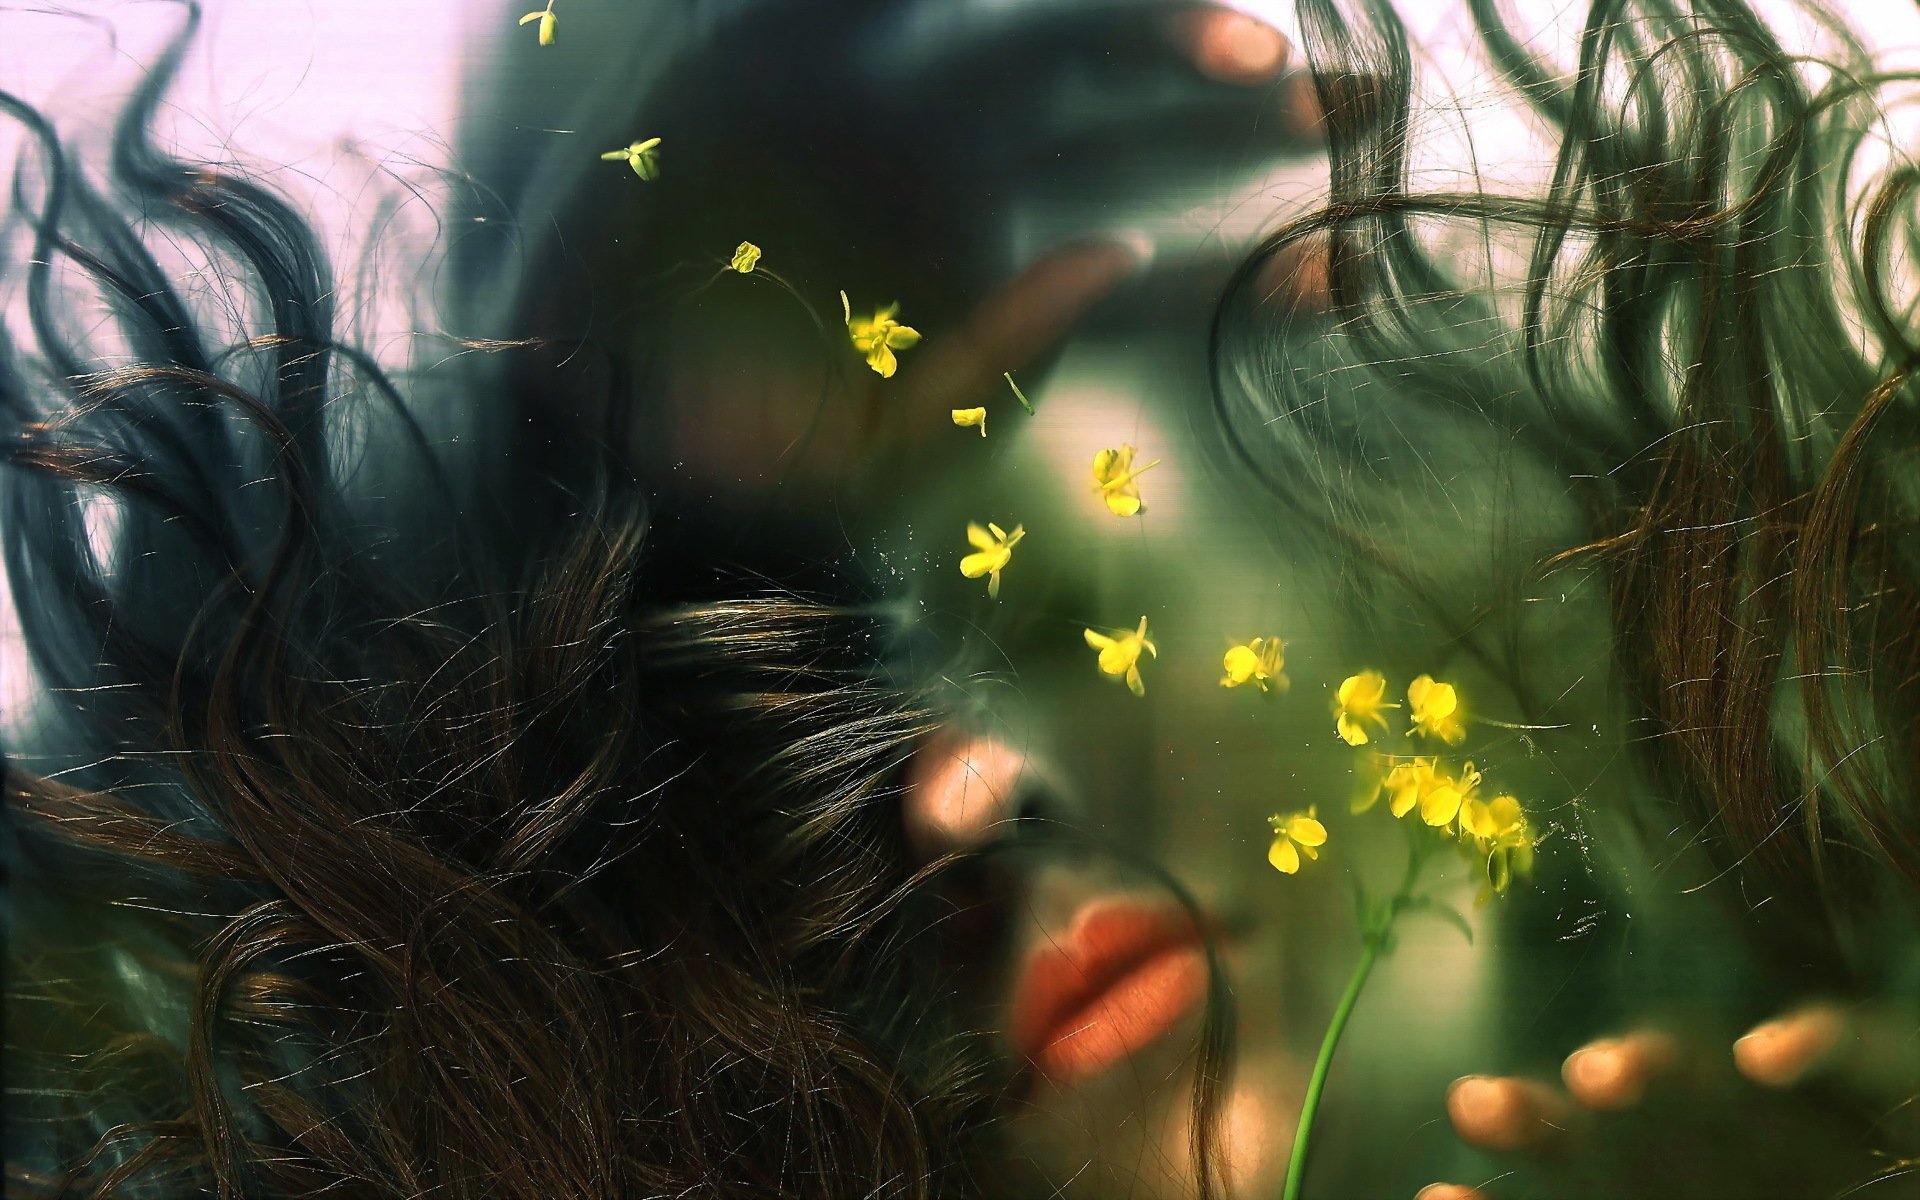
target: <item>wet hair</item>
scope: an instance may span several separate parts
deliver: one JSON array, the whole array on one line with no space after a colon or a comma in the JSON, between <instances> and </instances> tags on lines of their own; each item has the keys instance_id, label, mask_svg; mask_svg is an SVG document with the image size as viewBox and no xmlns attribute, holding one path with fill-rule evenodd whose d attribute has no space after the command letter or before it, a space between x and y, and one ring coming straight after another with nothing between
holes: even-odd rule
<instances>
[{"instance_id":1,"label":"wet hair","mask_svg":"<svg viewBox=\"0 0 1920 1200\"><path fill-rule=\"evenodd\" d=\"M1912 458L1920 396L1909 269L1919 171L1888 138L1882 107L1908 79L1880 72L1842 25L1814 4L1794 9L1822 56L1805 55L1737 0L1593 0L1565 59L1490 0L1468 4L1495 85L1547 143L1551 177L1534 187L1497 177L1506 143L1490 167L1454 161L1444 183L1418 165L1434 125L1415 92L1415 48L1392 6L1303 0L1300 19L1326 117L1331 159L1329 203L1279 229L1230 285L1213 329L1215 402L1239 465L1360 567L1354 585L1403 604L1460 655L1508 682L1530 721L1552 723L1579 706L1555 687L1572 624L1549 625L1541 615L1594 581L1610 599L1587 642L1610 642L1625 728L1659 797L1679 797L1723 865L1758 896L1779 895L1825 941L1891 891L1910 912L1920 867L1920 500ZM1307 312L1270 303L1275 281L1316 260L1327 267L1326 308ZM1654 836L1673 823L1645 804Z\"/></svg>"}]
</instances>

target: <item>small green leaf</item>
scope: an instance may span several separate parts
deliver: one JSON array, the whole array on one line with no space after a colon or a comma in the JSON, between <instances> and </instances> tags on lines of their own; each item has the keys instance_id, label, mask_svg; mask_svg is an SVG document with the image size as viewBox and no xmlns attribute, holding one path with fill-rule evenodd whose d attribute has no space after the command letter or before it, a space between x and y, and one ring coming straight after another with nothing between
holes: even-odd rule
<instances>
[{"instance_id":1,"label":"small green leaf","mask_svg":"<svg viewBox=\"0 0 1920 1200\"><path fill-rule=\"evenodd\" d=\"M1034 415L1035 410L1033 405L1014 380L1009 372L1003 372L1003 376L1007 381L1017 400L1029 415Z\"/></svg>"}]
</instances>

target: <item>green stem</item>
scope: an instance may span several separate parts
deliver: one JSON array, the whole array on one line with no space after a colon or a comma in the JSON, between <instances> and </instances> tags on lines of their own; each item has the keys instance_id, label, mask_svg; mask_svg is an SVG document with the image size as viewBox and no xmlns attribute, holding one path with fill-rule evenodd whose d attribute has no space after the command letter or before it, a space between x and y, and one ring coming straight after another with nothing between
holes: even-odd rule
<instances>
[{"instance_id":1,"label":"green stem","mask_svg":"<svg viewBox=\"0 0 1920 1200\"><path fill-rule=\"evenodd\" d=\"M1414 889L1430 849L1430 839L1421 836L1425 829L1410 832L1408 860L1398 889L1363 935L1363 952L1333 1014L1322 1041L1304 1097L1282 1196L1284 1200L1300 1200L1313 1125L1337 1047L1371 972L1384 951L1395 920L1412 899Z\"/></svg>"},{"instance_id":2,"label":"green stem","mask_svg":"<svg viewBox=\"0 0 1920 1200\"><path fill-rule=\"evenodd\" d=\"M1384 946L1385 928L1377 935L1370 935L1366 938L1362 955L1336 1008L1322 1041L1306 1091L1289 1162L1282 1200L1299 1200L1307 1162L1307 1151L1316 1114L1337 1046L1366 982Z\"/></svg>"}]
</instances>

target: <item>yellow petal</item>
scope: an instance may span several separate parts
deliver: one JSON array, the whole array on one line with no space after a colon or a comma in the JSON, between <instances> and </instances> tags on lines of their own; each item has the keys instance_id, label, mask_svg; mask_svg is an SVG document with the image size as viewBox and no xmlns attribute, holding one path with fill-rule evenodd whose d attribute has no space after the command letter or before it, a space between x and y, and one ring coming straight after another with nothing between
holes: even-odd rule
<instances>
[{"instance_id":1,"label":"yellow petal","mask_svg":"<svg viewBox=\"0 0 1920 1200\"><path fill-rule=\"evenodd\" d=\"M1370 739L1364 727L1343 712L1337 716L1336 725L1337 731L1342 740L1351 746L1366 745Z\"/></svg>"},{"instance_id":2,"label":"yellow petal","mask_svg":"<svg viewBox=\"0 0 1920 1200\"><path fill-rule=\"evenodd\" d=\"M549 46L554 43L557 23L557 17L552 11L543 12L538 33L538 44L542 46Z\"/></svg>"},{"instance_id":3,"label":"yellow petal","mask_svg":"<svg viewBox=\"0 0 1920 1200\"><path fill-rule=\"evenodd\" d=\"M1116 491L1110 491L1105 494L1106 505L1114 515L1124 517L1136 515L1142 510L1142 503L1138 495L1129 495Z\"/></svg>"},{"instance_id":4,"label":"yellow petal","mask_svg":"<svg viewBox=\"0 0 1920 1200\"><path fill-rule=\"evenodd\" d=\"M979 427L982 437L986 436L985 422L987 410L983 407L956 409L951 410L952 421L957 427Z\"/></svg>"},{"instance_id":5,"label":"yellow petal","mask_svg":"<svg viewBox=\"0 0 1920 1200\"><path fill-rule=\"evenodd\" d=\"M995 523L989 522L988 529L997 544L1004 545L1008 540L1008 536L1006 532Z\"/></svg>"},{"instance_id":6,"label":"yellow petal","mask_svg":"<svg viewBox=\"0 0 1920 1200\"><path fill-rule=\"evenodd\" d=\"M892 328L887 335L887 342L890 347L899 350L909 349L920 341L922 334L910 327L900 325Z\"/></svg>"},{"instance_id":7,"label":"yellow petal","mask_svg":"<svg viewBox=\"0 0 1920 1200\"><path fill-rule=\"evenodd\" d=\"M1477 800L1469 798L1463 801L1459 810L1459 823L1462 831L1483 841L1491 838L1494 834L1494 828L1488 814L1486 805Z\"/></svg>"},{"instance_id":8,"label":"yellow petal","mask_svg":"<svg viewBox=\"0 0 1920 1200\"><path fill-rule=\"evenodd\" d=\"M966 535L968 542L978 550L988 550L996 548L998 543L989 531L978 524L969 522Z\"/></svg>"},{"instance_id":9,"label":"yellow petal","mask_svg":"<svg viewBox=\"0 0 1920 1200\"><path fill-rule=\"evenodd\" d=\"M1327 840L1327 831L1323 824L1311 816L1295 816L1288 821L1285 831L1289 838L1304 847L1317 847L1325 844Z\"/></svg>"},{"instance_id":10,"label":"yellow petal","mask_svg":"<svg viewBox=\"0 0 1920 1200\"><path fill-rule=\"evenodd\" d=\"M989 576L989 588L988 590L990 599L997 599L1000 588L1001 576L1000 570L996 569L991 572Z\"/></svg>"},{"instance_id":11,"label":"yellow petal","mask_svg":"<svg viewBox=\"0 0 1920 1200\"><path fill-rule=\"evenodd\" d=\"M1137 659L1135 664L1128 667L1125 678L1126 685L1131 693L1136 696L1144 696L1145 692L1144 683L1137 665Z\"/></svg>"},{"instance_id":12,"label":"yellow petal","mask_svg":"<svg viewBox=\"0 0 1920 1200\"><path fill-rule=\"evenodd\" d=\"M1113 449L1104 449L1096 453L1093 463L1093 472L1097 487L1104 486L1107 481L1114 473L1114 464L1119 452Z\"/></svg>"},{"instance_id":13,"label":"yellow petal","mask_svg":"<svg viewBox=\"0 0 1920 1200\"><path fill-rule=\"evenodd\" d=\"M964 556L960 563L960 571L966 578L977 578L1003 569L1010 557L1004 548L997 547Z\"/></svg>"},{"instance_id":14,"label":"yellow petal","mask_svg":"<svg viewBox=\"0 0 1920 1200\"><path fill-rule=\"evenodd\" d=\"M1448 825L1460 811L1464 798L1460 789L1450 784L1442 784L1426 794L1420 801L1420 816L1427 825L1438 828Z\"/></svg>"},{"instance_id":15,"label":"yellow petal","mask_svg":"<svg viewBox=\"0 0 1920 1200\"><path fill-rule=\"evenodd\" d=\"M868 365L883 378L891 378L897 369L897 361L892 351L883 340L876 340L867 354L866 360Z\"/></svg>"},{"instance_id":16,"label":"yellow petal","mask_svg":"<svg viewBox=\"0 0 1920 1200\"><path fill-rule=\"evenodd\" d=\"M1223 669L1225 676L1222 681L1222 686L1233 687L1243 685L1251 679L1260 663L1255 652L1247 646L1234 646L1225 652L1223 659Z\"/></svg>"},{"instance_id":17,"label":"yellow petal","mask_svg":"<svg viewBox=\"0 0 1920 1200\"><path fill-rule=\"evenodd\" d=\"M1114 640L1110 637L1101 634L1090 628L1083 629L1083 637L1089 647L1102 651L1114 644Z\"/></svg>"},{"instance_id":18,"label":"yellow petal","mask_svg":"<svg viewBox=\"0 0 1920 1200\"><path fill-rule=\"evenodd\" d=\"M1099 667L1105 673L1111 675L1119 675L1131 668L1137 662L1138 650L1123 641L1111 641L1099 652Z\"/></svg>"},{"instance_id":19,"label":"yellow petal","mask_svg":"<svg viewBox=\"0 0 1920 1200\"><path fill-rule=\"evenodd\" d=\"M742 241L736 249L730 263L732 269L743 274L750 274L756 267L763 253L759 247L749 241Z\"/></svg>"},{"instance_id":20,"label":"yellow petal","mask_svg":"<svg viewBox=\"0 0 1920 1200\"><path fill-rule=\"evenodd\" d=\"M1516 828L1522 824L1522 811L1518 801L1514 796L1503 794L1497 796L1486 805L1488 817L1495 833L1505 833Z\"/></svg>"},{"instance_id":21,"label":"yellow petal","mask_svg":"<svg viewBox=\"0 0 1920 1200\"><path fill-rule=\"evenodd\" d=\"M1344 679L1338 690L1337 695L1338 702L1344 707L1352 709L1366 709L1377 704L1385 689L1385 677L1376 671L1364 671Z\"/></svg>"},{"instance_id":22,"label":"yellow petal","mask_svg":"<svg viewBox=\"0 0 1920 1200\"><path fill-rule=\"evenodd\" d=\"M1300 857L1292 842L1283 835L1275 836L1269 850L1268 860L1274 868L1284 874L1296 874L1300 868L1301 862Z\"/></svg>"}]
</instances>

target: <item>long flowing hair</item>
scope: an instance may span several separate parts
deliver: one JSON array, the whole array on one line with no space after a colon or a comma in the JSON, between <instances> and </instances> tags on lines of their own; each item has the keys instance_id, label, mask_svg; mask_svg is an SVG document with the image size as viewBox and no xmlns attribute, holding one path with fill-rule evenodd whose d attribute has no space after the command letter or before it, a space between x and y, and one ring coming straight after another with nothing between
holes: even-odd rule
<instances>
[{"instance_id":1,"label":"long flowing hair","mask_svg":"<svg viewBox=\"0 0 1920 1200\"><path fill-rule=\"evenodd\" d=\"M925 968L931 920L890 806L904 756L933 721L924 694L889 675L884 615L772 592L692 604L658 602L642 488L583 446L563 483L448 454L373 359L336 337L335 280L306 223L269 187L234 170L170 159L147 133L193 28L190 22L120 117L105 180L94 179L32 106L0 94L0 107L29 132L38 172L16 212L32 248L7 270L26 317L0 355L6 578L30 662L33 705L9 718L5 850L12 877L7 1069L8 1191L24 1195L905 1196L968 1193L989 1085L978 1045L947 1017L940 974ZM156 247L194 247L238 336L218 344Z\"/></svg>"},{"instance_id":2,"label":"long flowing hair","mask_svg":"<svg viewBox=\"0 0 1920 1200\"><path fill-rule=\"evenodd\" d=\"M1726 870L1806 919L1807 945L1845 940L1849 920L1889 898L1910 913L1920 862L1920 498L1912 458L1920 389L1910 266L1920 174L1897 140L1909 78L1880 71L1842 24L1814 3L1793 9L1812 56L1738 0L1593 0L1565 59L1491 0L1468 4L1492 79L1548 149L1549 173L1538 188L1503 180L1494 146L1485 176L1456 161L1446 183L1415 166L1432 123L1417 98L1413 42L1391 5L1303 0L1300 17L1326 117L1332 162L1329 203L1279 229L1232 283L1214 324L1215 400L1237 460L1286 506L1360 564L1370 585L1403 596L1452 647L1510 683L1530 722L1553 724L1569 710L1561 690L1541 691L1556 650L1538 615L1592 585L1610 598L1589 641L1610 642L1625 734L1649 773L1644 795L1680 798ZM1326 310L1275 318L1272 282L1306 263L1326 268ZM1673 824L1648 804L1650 829Z\"/></svg>"}]
</instances>

